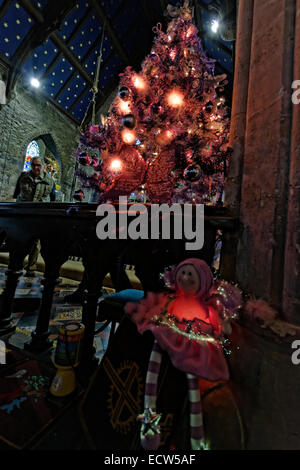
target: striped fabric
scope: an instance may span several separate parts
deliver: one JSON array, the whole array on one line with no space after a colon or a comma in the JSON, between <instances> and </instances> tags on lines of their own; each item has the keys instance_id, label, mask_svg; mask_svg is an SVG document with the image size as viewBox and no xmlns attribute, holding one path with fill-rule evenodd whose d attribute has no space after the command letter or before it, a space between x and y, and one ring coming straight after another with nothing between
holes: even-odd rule
<instances>
[{"instance_id":1,"label":"striped fabric","mask_svg":"<svg viewBox=\"0 0 300 470\"><path fill-rule=\"evenodd\" d=\"M198 379L195 375L187 373L188 388L190 408L190 425L191 447L192 450L202 450L206 449L203 423L203 419L201 397L199 386ZM144 404L144 417L147 409L151 414L156 412L157 391L158 385L158 379L162 357L162 352L157 341L155 340L151 354L146 378ZM151 448L158 448L159 444L159 439L156 440L157 446ZM142 441L145 436L142 428Z\"/></svg>"},{"instance_id":2,"label":"striped fabric","mask_svg":"<svg viewBox=\"0 0 300 470\"><path fill-rule=\"evenodd\" d=\"M145 409L151 409L152 411L156 411L157 390L158 382L158 377L160 369L161 364L162 354L160 347L157 341L155 341L153 347L150 358L146 379L145 390L144 405Z\"/></svg>"},{"instance_id":3,"label":"striped fabric","mask_svg":"<svg viewBox=\"0 0 300 470\"><path fill-rule=\"evenodd\" d=\"M161 417L160 413L156 413L157 390L158 384L158 377L160 369L162 354L161 350L157 342L155 340L152 350L148 367L145 386L144 407L144 413L137 418L141 423L141 445L146 450L157 450L160 444L160 429L159 422Z\"/></svg>"},{"instance_id":4,"label":"striped fabric","mask_svg":"<svg viewBox=\"0 0 300 470\"><path fill-rule=\"evenodd\" d=\"M201 396L199 388L198 378L192 374L187 374L190 408L190 426L191 442L191 446L192 450L201 450L205 448L203 421L202 407L201 400Z\"/></svg>"}]
</instances>

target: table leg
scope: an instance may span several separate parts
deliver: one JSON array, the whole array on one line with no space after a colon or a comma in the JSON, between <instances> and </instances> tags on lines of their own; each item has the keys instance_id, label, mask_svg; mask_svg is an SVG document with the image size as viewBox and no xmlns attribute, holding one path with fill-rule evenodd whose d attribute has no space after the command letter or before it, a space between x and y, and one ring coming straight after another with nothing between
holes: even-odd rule
<instances>
[{"instance_id":1,"label":"table leg","mask_svg":"<svg viewBox=\"0 0 300 470\"><path fill-rule=\"evenodd\" d=\"M42 295L42 299L36 326L36 330L32 334L32 341L28 344L24 345L25 349L32 351L30 352L38 353L46 351L52 347L52 343L49 339L49 323L51 314L53 298L55 288L58 283L59 273L61 265L67 260L67 250L60 245L49 244L49 240L41 240L41 253L45 262L45 274L42 283L44 287Z\"/></svg>"},{"instance_id":2,"label":"table leg","mask_svg":"<svg viewBox=\"0 0 300 470\"><path fill-rule=\"evenodd\" d=\"M96 240L85 244L83 251L83 262L86 270L87 278L87 291L85 291L84 296L82 319L85 329L83 342L82 357L83 362L89 362L93 360L95 350L93 345L97 310L97 304L101 291L101 287L105 276L110 270L112 264L123 250L126 245L126 241L122 240L108 240L102 241Z\"/></svg>"},{"instance_id":3,"label":"table leg","mask_svg":"<svg viewBox=\"0 0 300 470\"><path fill-rule=\"evenodd\" d=\"M12 321L12 306L19 278L23 272L23 266L24 260L28 251L28 247L26 244L22 245L19 243L12 240L8 240L10 258L7 272L6 273L6 282L4 291L1 297L0 314L0 335L7 334L15 330L15 326Z\"/></svg>"},{"instance_id":4,"label":"table leg","mask_svg":"<svg viewBox=\"0 0 300 470\"><path fill-rule=\"evenodd\" d=\"M32 334L32 339L30 343L24 345L24 348L31 351L36 353L43 352L49 350L52 346L52 342L48 339L49 335L49 324L52 306L53 296L55 288L58 282L58 275L50 276L46 275L44 279L41 281L44 287L42 296L42 300L40 308L35 331Z\"/></svg>"},{"instance_id":5,"label":"table leg","mask_svg":"<svg viewBox=\"0 0 300 470\"><path fill-rule=\"evenodd\" d=\"M19 278L22 274L22 270L18 271L8 269L7 272L6 283L4 291L1 299L0 322L0 335L7 334L15 330L15 326L12 320L12 305L15 293Z\"/></svg>"}]
</instances>

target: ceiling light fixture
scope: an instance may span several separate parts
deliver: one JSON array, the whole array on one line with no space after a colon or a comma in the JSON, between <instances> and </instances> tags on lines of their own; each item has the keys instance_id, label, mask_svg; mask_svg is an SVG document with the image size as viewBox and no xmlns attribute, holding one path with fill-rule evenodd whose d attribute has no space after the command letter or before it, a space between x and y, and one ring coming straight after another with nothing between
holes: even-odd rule
<instances>
[{"instance_id":1,"label":"ceiling light fixture","mask_svg":"<svg viewBox=\"0 0 300 470\"><path fill-rule=\"evenodd\" d=\"M220 25L219 26L219 21L215 19L214 19L211 24L211 29L213 33L217 33L218 30Z\"/></svg>"},{"instance_id":2,"label":"ceiling light fixture","mask_svg":"<svg viewBox=\"0 0 300 470\"><path fill-rule=\"evenodd\" d=\"M32 87L37 88L41 87L40 86L40 84L39 80L38 80L35 78L31 78L31 81L30 82Z\"/></svg>"}]
</instances>

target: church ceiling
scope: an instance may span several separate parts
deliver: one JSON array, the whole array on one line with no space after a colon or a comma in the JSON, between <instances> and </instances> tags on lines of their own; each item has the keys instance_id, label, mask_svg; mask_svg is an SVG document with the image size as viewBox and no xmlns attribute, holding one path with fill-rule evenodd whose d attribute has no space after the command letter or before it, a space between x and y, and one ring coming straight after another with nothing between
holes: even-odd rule
<instances>
[{"instance_id":1,"label":"church ceiling","mask_svg":"<svg viewBox=\"0 0 300 470\"><path fill-rule=\"evenodd\" d=\"M118 76L128 64L137 69L145 56L149 53L153 39L152 27L158 22L166 26L166 19L163 14L168 3L176 5L179 1L151 0L73 0L59 0L0 0L0 58L13 72L11 82L18 76L22 79L25 86L30 86L30 81L33 77L38 79L41 84L39 91L43 93L60 109L78 123L82 121L92 94L91 90L95 76L102 35L104 26L102 58L99 80L98 108L117 85L119 80ZM204 47L208 55L216 60L216 73L228 73L228 79L231 84L233 66L232 53L233 43L223 40L218 33L212 33L211 24L216 15L216 10L209 9L210 0L194 0L194 15Z\"/></svg>"}]
</instances>

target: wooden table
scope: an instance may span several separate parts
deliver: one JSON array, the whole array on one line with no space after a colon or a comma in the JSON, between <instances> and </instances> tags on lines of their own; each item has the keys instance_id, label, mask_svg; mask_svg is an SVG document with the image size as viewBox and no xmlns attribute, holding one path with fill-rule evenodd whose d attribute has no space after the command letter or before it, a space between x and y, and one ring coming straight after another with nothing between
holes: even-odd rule
<instances>
[{"instance_id":1,"label":"wooden table","mask_svg":"<svg viewBox=\"0 0 300 470\"><path fill-rule=\"evenodd\" d=\"M24 260L29 251L33 239L41 239L41 254L45 261L44 286L36 328L28 348L35 352L42 352L51 347L48 330L54 290L59 276L60 267L74 251L76 243L80 248L88 279L83 308L83 322L85 326L85 332L83 348L84 357L89 361L94 355L93 340L98 300L103 279L109 270L112 263L123 251L130 259L129 264L135 264L137 273L146 292L159 286L159 274L165 266L193 256L200 257L211 263L214 252L216 231L220 228L223 232L224 241L222 249L222 258L225 264L224 277L229 277L233 263L233 250L238 230L238 220L230 215L226 208L209 206L205 207L205 242L203 248L197 252L185 251L185 240L125 240L115 239L99 240L96 235L96 226L100 219L96 214L97 204L73 203L0 203L0 236L7 235L7 243L10 254L10 260L7 272L5 289L2 298L0 314L0 336L8 333L13 330L11 311L18 280L22 272Z\"/></svg>"}]
</instances>

